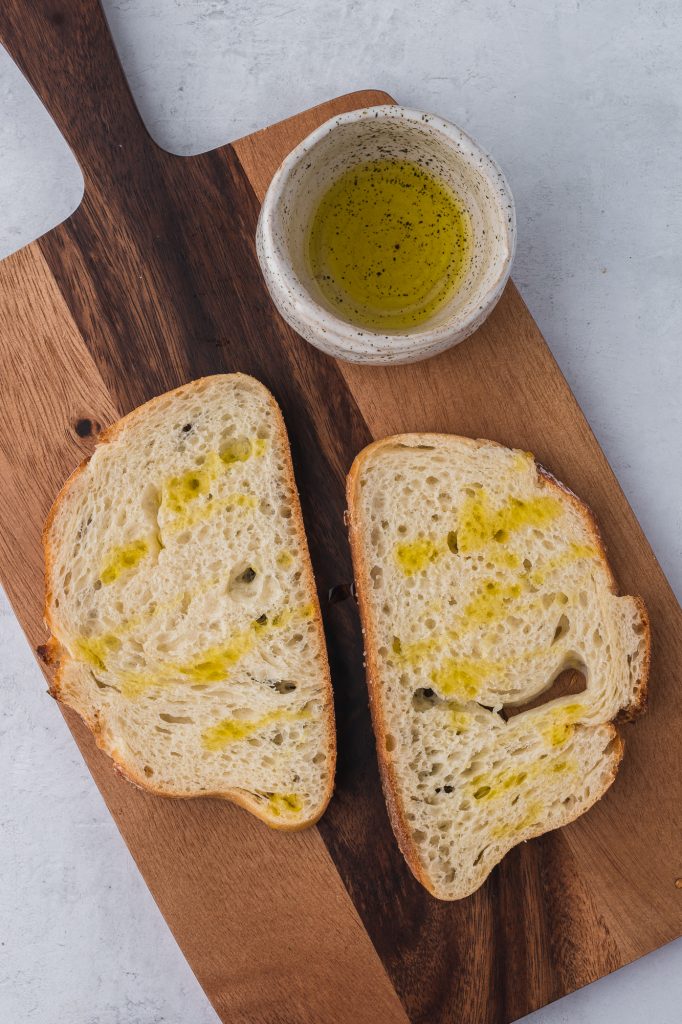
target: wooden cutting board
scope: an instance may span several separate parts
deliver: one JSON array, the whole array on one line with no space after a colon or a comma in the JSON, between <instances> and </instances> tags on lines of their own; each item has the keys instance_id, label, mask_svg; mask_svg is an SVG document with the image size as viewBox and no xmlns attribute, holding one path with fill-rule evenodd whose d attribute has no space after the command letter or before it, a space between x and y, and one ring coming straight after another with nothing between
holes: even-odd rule
<instances>
[{"instance_id":1,"label":"wooden cutting board","mask_svg":"<svg viewBox=\"0 0 682 1024\"><path fill-rule=\"evenodd\" d=\"M324 616L335 687L340 753L336 795L319 826L300 835L276 834L230 804L205 799L179 803L147 795L119 779L72 712L65 717L114 818L176 939L222 1020L231 1024L344 1024L460 1021L469 1024L504 1024L654 949L682 933L681 762L682 613L576 401L512 283L488 323L463 345L427 363L409 367L365 368L335 362L301 341L278 317L264 289L253 249L259 202L279 161L310 130L335 113L390 99L377 91L348 95L206 155L179 159L160 150L147 135L129 93L97 0L4 0L0 14L1 34L73 149L85 176L85 198L70 220L0 264L0 530L0 576L33 648L44 642L40 532L48 508L65 477L90 450L100 427L159 393L203 374L239 370L259 376L275 394L287 420ZM327 590L352 578L343 520L343 478L355 453L372 439L404 429L448 431L487 437L531 451L591 504L600 520L622 590L642 593L651 611L655 642L649 715L624 731L627 755L615 785L592 811L570 827L512 850L479 893L454 905L435 901L416 883L404 865L389 827L379 785L363 675L359 622L353 602L328 603Z\"/></svg>"}]
</instances>

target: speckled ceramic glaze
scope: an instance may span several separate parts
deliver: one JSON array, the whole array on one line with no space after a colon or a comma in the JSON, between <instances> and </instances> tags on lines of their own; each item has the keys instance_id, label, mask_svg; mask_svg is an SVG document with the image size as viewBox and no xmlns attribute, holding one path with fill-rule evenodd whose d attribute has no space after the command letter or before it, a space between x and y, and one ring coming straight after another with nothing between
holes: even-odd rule
<instances>
[{"instance_id":1,"label":"speckled ceramic glaze","mask_svg":"<svg viewBox=\"0 0 682 1024\"><path fill-rule=\"evenodd\" d=\"M284 319L308 341L334 357L360 363L406 363L428 358L465 339L483 322L499 299L510 272L515 246L515 213L511 191L499 167L467 134L451 123L433 115L391 104L357 110L334 118L322 125L289 154L274 176L263 203L257 229L257 254L271 296ZM473 241L470 266L455 294L427 321L409 330L380 333L347 322L325 299L310 270L306 252L310 223L324 193L350 166L378 159L409 160L424 166L450 186L466 207L471 220Z\"/></svg>"}]
</instances>

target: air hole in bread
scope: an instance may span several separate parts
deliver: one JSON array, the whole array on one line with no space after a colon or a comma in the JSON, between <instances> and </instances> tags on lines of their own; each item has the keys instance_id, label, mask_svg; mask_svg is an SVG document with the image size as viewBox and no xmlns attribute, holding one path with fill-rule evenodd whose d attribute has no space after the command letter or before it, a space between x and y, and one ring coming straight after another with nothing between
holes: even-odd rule
<instances>
[{"instance_id":1,"label":"air hole in bread","mask_svg":"<svg viewBox=\"0 0 682 1024\"><path fill-rule=\"evenodd\" d=\"M561 639L569 632L570 626L570 622L568 618L565 614L562 614L556 626L553 638L551 642L553 645Z\"/></svg>"},{"instance_id":2,"label":"air hole in bread","mask_svg":"<svg viewBox=\"0 0 682 1024\"><path fill-rule=\"evenodd\" d=\"M193 719L188 716L175 716L169 713L160 713L159 715L160 719L170 724L189 724L193 723Z\"/></svg>"},{"instance_id":3,"label":"air hole in bread","mask_svg":"<svg viewBox=\"0 0 682 1024\"><path fill-rule=\"evenodd\" d=\"M390 734L386 734L385 739L385 748L387 752L393 752L396 748L396 740L394 736Z\"/></svg>"},{"instance_id":4,"label":"air hole in bread","mask_svg":"<svg viewBox=\"0 0 682 1024\"><path fill-rule=\"evenodd\" d=\"M100 690L105 690L109 689L114 691L120 693L119 688L112 684L106 683L99 679L95 674L91 672L92 678Z\"/></svg>"},{"instance_id":5,"label":"air hole in bread","mask_svg":"<svg viewBox=\"0 0 682 1024\"><path fill-rule=\"evenodd\" d=\"M296 690L297 684L291 680L285 679L283 680L267 680L268 685L277 692L281 694L287 694Z\"/></svg>"},{"instance_id":6,"label":"air hole in bread","mask_svg":"<svg viewBox=\"0 0 682 1024\"><path fill-rule=\"evenodd\" d=\"M571 664L563 669L554 679L550 686L532 700L521 705L505 704L500 715L506 720L549 703L559 698L581 694L585 692L587 688L586 667L579 665L577 658L569 656Z\"/></svg>"},{"instance_id":7,"label":"air hole in bread","mask_svg":"<svg viewBox=\"0 0 682 1024\"><path fill-rule=\"evenodd\" d=\"M416 711L427 711L444 702L433 689L421 687L414 691L412 699L412 705Z\"/></svg>"}]
</instances>

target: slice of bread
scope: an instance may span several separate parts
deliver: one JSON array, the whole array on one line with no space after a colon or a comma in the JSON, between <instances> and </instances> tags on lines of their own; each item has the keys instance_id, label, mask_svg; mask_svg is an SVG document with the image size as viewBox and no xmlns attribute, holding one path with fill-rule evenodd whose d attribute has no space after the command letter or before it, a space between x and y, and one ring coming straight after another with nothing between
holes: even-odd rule
<instances>
[{"instance_id":1,"label":"slice of bread","mask_svg":"<svg viewBox=\"0 0 682 1024\"><path fill-rule=\"evenodd\" d=\"M324 811L333 789L335 746L332 694L320 615L282 415L273 397L256 379L235 373L204 378L152 400L104 432L91 458L81 465L64 486L51 511L44 533L47 586L46 617L58 666L53 694L80 714L124 775L145 789L175 797L218 796L235 801L275 828L298 829L314 823Z\"/></svg>"},{"instance_id":2,"label":"slice of bread","mask_svg":"<svg viewBox=\"0 0 682 1024\"><path fill-rule=\"evenodd\" d=\"M533 456L486 441L444 435L418 434L390 437L366 448L356 459L348 478L348 519L359 603L365 637L368 686L384 789L395 834L413 873L436 898L453 900L474 892L511 846L574 820L601 797L615 777L624 746L612 722L620 713L631 716L643 707L648 673L650 638L647 612L640 598L618 595L596 524L587 506L533 461ZM584 692L554 697L531 709L565 669L578 669L587 677Z\"/></svg>"}]
</instances>

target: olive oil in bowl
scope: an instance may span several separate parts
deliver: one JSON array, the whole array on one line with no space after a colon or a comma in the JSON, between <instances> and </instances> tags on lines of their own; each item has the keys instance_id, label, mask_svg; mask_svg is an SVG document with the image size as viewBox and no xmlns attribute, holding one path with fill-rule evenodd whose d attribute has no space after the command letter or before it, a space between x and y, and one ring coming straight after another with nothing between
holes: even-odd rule
<instances>
[{"instance_id":1,"label":"olive oil in bowl","mask_svg":"<svg viewBox=\"0 0 682 1024\"><path fill-rule=\"evenodd\" d=\"M313 216L308 237L307 254L311 271L329 307L342 319L374 331L406 331L429 320L454 296L470 265L472 248L471 221L465 207L452 190L423 166L406 160L377 159L350 168L327 189Z\"/></svg>"},{"instance_id":2,"label":"olive oil in bowl","mask_svg":"<svg viewBox=\"0 0 682 1024\"><path fill-rule=\"evenodd\" d=\"M439 116L390 103L338 114L314 130L281 163L266 192L256 230L256 253L270 294L283 319L308 342L333 357L355 363L397 365L433 357L472 334L492 311L508 280L515 247L515 219L513 199L501 169L463 130Z\"/></svg>"}]
</instances>

